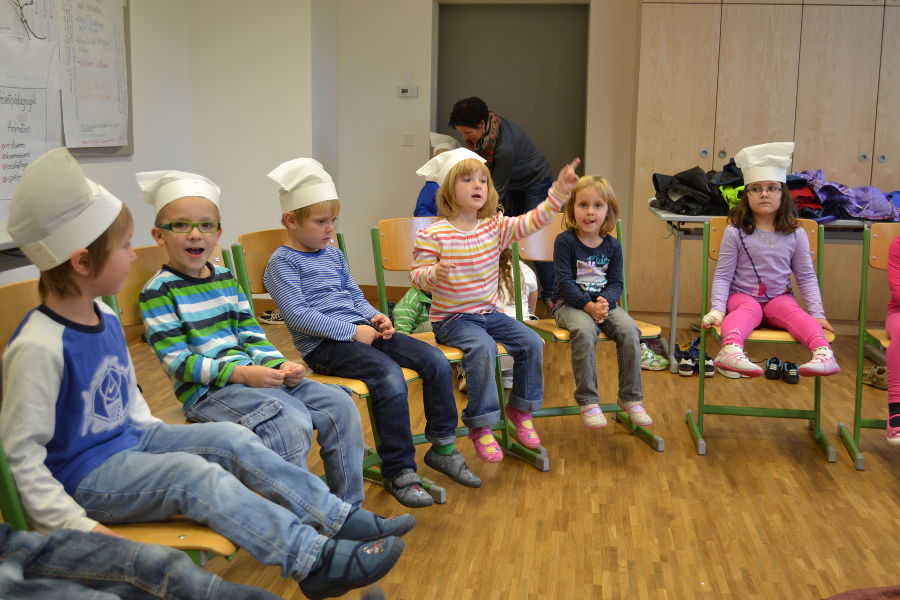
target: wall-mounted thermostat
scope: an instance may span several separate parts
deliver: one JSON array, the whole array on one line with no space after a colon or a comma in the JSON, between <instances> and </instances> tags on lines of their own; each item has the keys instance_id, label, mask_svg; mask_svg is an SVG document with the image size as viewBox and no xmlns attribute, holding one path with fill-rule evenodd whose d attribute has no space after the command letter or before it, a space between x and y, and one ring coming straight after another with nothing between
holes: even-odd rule
<instances>
[{"instance_id":1,"label":"wall-mounted thermostat","mask_svg":"<svg viewBox=\"0 0 900 600\"><path fill-rule=\"evenodd\" d=\"M398 87L398 96L403 97L418 97L418 87L415 85L405 85Z\"/></svg>"}]
</instances>

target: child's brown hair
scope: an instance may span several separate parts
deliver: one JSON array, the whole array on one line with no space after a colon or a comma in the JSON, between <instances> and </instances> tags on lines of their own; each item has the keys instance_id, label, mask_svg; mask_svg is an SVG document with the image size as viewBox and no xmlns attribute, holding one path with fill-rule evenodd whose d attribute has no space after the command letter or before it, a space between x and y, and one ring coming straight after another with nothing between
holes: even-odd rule
<instances>
[{"instance_id":1,"label":"child's brown hair","mask_svg":"<svg viewBox=\"0 0 900 600\"><path fill-rule=\"evenodd\" d=\"M289 211L297 225L303 225L310 215L313 207L324 203L329 209L333 217L338 216L340 211L340 203L338 198L315 203L296 209ZM286 216L282 215L281 224L286 226L285 217Z\"/></svg>"},{"instance_id":2,"label":"child's brown hair","mask_svg":"<svg viewBox=\"0 0 900 600\"><path fill-rule=\"evenodd\" d=\"M782 189L781 194L781 203L776 213L774 221L775 231L782 233L791 233L799 227L798 214L788 187L785 183L780 183ZM739 203L728 213L728 223L741 230L744 234L749 235L755 231L755 219L749 204L747 186L739 193Z\"/></svg>"},{"instance_id":3,"label":"child's brown hair","mask_svg":"<svg viewBox=\"0 0 900 600\"><path fill-rule=\"evenodd\" d=\"M107 229L87 246L88 256L88 264L91 275L96 276L102 269L115 246L122 241L133 225L133 218L129 209L123 204L119 213ZM71 261L66 261L55 267L41 272L38 287L40 296L43 302L51 294L61 298L78 295L80 291L72 276L73 271Z\"/></svg>"},{"instance_id":4,"label":"child's brown hair","mask_svg":"<svg viewBox=\"0 0 900 600\"><path fill-rule=\"evenodd\" d=\"M485 203L477 212L477 219L488 218L496 214L498 201L498 195L494 186L489 170L485 164L473 158L469 158L461 161L452 167L440 187L437 194L437 202L438 214L443 217L451 217L456 210L455 185L458 179L474 173L480 173L487 176L487 195Z\"/></svg>"},{"instance_id":5,"label":"child's brown hair","mask_svg":"<svg viewBox=\"0 0 900 600\"><path fill-rule=\"evenodd\" d=\"M585 175L580 178L570 193L570 198L565 207L563 219L563 227L569 230L576 229L577 225L574 215L574 209L577 199L577 194L581 191L588 189L594 189L606 202L608 207L606 217L600 228L600 235L604 236L611 233L615 230L620 211L619 204L615 192L605 177L593 175Z\"/></svg>"}]
</instances>

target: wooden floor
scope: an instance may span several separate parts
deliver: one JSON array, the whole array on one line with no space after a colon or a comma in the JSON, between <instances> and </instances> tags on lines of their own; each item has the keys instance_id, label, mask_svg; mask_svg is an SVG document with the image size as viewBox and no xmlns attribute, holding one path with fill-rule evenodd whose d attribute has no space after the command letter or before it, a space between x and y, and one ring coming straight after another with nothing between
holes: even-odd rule
<instances>
[{"instance_id":1,"label":"wooden floor","mask_svg":"<svg viewBox=\"0 0 900 600\"><path fill-rule=\"evenodd\" d=\"M665 439L665 452L656 452L617 425L594 431L585 429L577 416L539 420L536 424L550 457L550 472L542 473L511 457L494 466L479 462L466 438L458 446L485 485L480 489L462 488L420 463L426 447L419 447L420 472L447 487L448 503L414 511L420 523L406 538L407 547L399 563L380 584L388 599L437 598L467 599L622 598L682 599L699 598L817 599L855 588L900 584L900 449L886 444L883 431L863 431L866 471L856 471L834 432L839 421L852 422L855 339L841 336L834 347L845 372L824 381L825 432L838 449L838 463L828 464L801 421L722 416L707 416L704 434L709 446L708 456L698 456L684 421L685 410L696 406L697 379L644 370L645 405L655 421L654 431ZM803 380L798 386L764 379L732 381L719 375L708 381L708 401L794 407L811 407L812 381ZM243 551L231 563L216 557L208 567L228 580L261 586L286 599L303 598L295 583L281 578L277 567L264 567ZM171 388L151 352L138 341L131 344L140 382L154 411L178 419ZM574 389L567 346L548 346L545 353L545 405L570 403ZM616 389L614 345L600 343L598 351L603 401L613 401ZM384 516L405 510L379 486L368 483L365 507ZM806 360L806 351L794 346L750 346L751 356L758 359L773 355L798 362ZM867 416L885 418L886 392L866 388L864 409ZM287 355L297 357L284 326L266 326L271 338ZM415 430L422 431L421 393L415 388L410 401ZM313 460L310 467L321 473L320 462Z\"/></svg>"}]
</instances>

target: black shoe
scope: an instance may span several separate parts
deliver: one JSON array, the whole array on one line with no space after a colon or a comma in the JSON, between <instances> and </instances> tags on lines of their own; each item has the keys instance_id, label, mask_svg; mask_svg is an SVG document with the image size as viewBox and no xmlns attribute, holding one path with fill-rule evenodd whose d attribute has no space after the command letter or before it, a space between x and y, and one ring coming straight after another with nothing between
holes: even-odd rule
<instances>
[{"instance_id":1,"label":"black shoe","mask_svg":"<svg viewBox=\"0 0 900 600\"><path fill-rule=\"evenodd\" d=\"M799 384L799 372L797 363L787 362L782 363L781 376L786 383L793 384ZM768 378L768 369L766 374Z\"/></svg>"},{"instance_id":2,"label":"black shoe","mask_svg":"<svg viewBox=\"0 0 900 600\"><path fill-rule=\"evenodd\" d=\"M766 378L772 380L776 380L782 378L782 362L777 357L773 357L766 360L764 373Z\"/></svg>"},{"instance_id":3,"label":"black shoe","mask_svg":"<svg viewBox=\"0 0 900 600\"><path fill-rule=\"evenodd\" d=\"M480 478L469 469L464 458L460 452L454 448L453 452L449 455L444 455L437 453L432 446L426 453L424 457L424 461L426 465L444 474L456 482L467 487L478 488L483 484Z\"/></svg>"},{"instance_id":4,"label":"black shoe","mask_svg":"<svg viewBox=\"0 0 900 600\"><path fill-rule=\"evenodd\" d=\"M329 539L324 544L320 554L312 570L299 584L302 592L311 599L319 599L340 596L352 589L367 586L377 581L387 574L400 558L404 548L404 541L396 537L389 537L370 542L359 542Z\"/></svg>"},{"instance_id":5,"label":"black shoe","mask_svg":"<svg viewBox=\"0 0 900 600\"><path fill-rule=\"evenodd\" d=\"M417 520L414 516L407 514L387 518L382 517L362 508L351 509L342 527L334 537L334 539L339 539L361 541L372 541L391 536L402 536L411 530L415 525Z\"/></svg>"}]
</instances>

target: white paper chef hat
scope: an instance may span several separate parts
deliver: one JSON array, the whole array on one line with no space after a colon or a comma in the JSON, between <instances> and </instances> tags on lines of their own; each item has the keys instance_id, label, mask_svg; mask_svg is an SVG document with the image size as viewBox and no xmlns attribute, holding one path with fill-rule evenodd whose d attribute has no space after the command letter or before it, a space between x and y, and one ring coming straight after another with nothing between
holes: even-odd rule
<instances>
[{"instance_id":1,"label":"white paper chef hat","mask_svg":"<svg viewBox=\"0 0 900 600\"><path fill-rule=\"evenodd\" d=\"M736 165L741 169L745 185L760 181L775 181L785 183L788 169L791 163L791 155L794 149L794 142L772 142L743 148L734 156Z\"/></svg>"},{"instance_id":2,"label":"white paper chef hat","mask_svg":"<svg viewBox=\"0 0 900 600\"><path fill-rule=\"evenodd\" d=\"M311 158L298 158L281 164L268 174L269 178L281 185L280 195L281 211L285 213L314 204L325 201L339 199L332 178L324 169L321 163Z\"/></svg>"},{"instance_id":3,"label":"white paper chef hat","mask_svg":"<svg viewBox=\"0 0 900 600\"><path fill-rule=\"evenodd\" d=\"M430 132L430 141L432 148L432 156L435 156L440 150L447 151L452 150L460 147L459 142L454 138L448 135L442 134L435 132Z\"/></svg>"},{"instance_id":4,"label":"white paper chef hat","mask_svg":"<svg viewBox=\"0 0 900 600\"><path fill-rule=\"evenodd\" d=\"M88 246L106 231L122 210L122 202L100 185L86 178L80 166L65 147L49 151L27 166L14 191L9 211L7 231L22 251L40 271L49 270L69 260L74 251Z\"/></svg>"},{"instance_id":5,"label":"white paper chef hat","mask_svg":"<svg viewBox=\"0 0 900 600\"><path fill-rule=\"evenodd\" d=\"M137 182L143 193L143 200L153 206L156 216L168 204L182 197L197 196L206 198L219 207L220 188L205 176L180 171L170 170L168 171L159 171L141 172L136 174Z\"/></svg>"},{"instance_id":6,"label":"white paper chef hat","mask_svg":"<svg viewBox=\"0 0 900 600\"><path fill-rule=\"evenodd\" d=\"M416 171L417 174L426 178L426 180L435 182L442 186L450 171L455 165L464 160L469 159L475 159L485 164L486 160L474 152L465 148L458 148L439 154L430 160Z\"/></svg>"}]
</instances>

